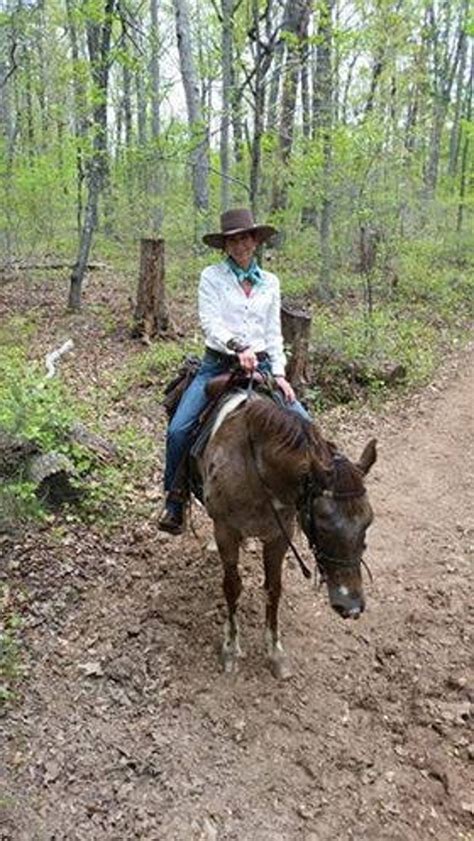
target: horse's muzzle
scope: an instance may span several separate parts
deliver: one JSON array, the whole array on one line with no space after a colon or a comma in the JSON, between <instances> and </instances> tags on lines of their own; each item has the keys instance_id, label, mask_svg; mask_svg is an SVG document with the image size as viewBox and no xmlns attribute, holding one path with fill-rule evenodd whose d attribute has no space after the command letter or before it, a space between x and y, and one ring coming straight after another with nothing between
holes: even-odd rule
<instances>
[{"instance_id":1,"label":"horse's muzzle","mask_svg":"<svg viewBox=\"0 0 474 841\"><path fill-rule=\"evenodd\" d=\"M365 606L365 601L363 595L356 594L352 594L348 592L344 592L346 588L339 587L329 588L329 598L331 606L343 619L358 619L360 615L364 612Z\"/></svg>"},{"instance_id":2,"label":"horse's muzzle","mask_svg":"<svg viewBox=\"0 0 474 841\"><path fill-rule=\"evenodd\" d=\"M349 618L354 619L358 619L365 609L365 605L362 603L361 605L348 608L341 605L332 605L333 608L342 618L347 619Z\"/></svg>"}]
</instances>

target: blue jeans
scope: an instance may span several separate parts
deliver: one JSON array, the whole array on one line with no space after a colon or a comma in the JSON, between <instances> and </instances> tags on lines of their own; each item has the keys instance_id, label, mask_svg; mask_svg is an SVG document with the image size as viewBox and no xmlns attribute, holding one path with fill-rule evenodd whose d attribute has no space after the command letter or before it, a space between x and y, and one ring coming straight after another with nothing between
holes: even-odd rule
<instances>
[{"instance_id":1,"label":"blue jeans","mask_svg":"<svg viewBox=\"0 0 474 841\"><path fill-rule=\"evenodd\" d=\"M206 394L206 385L212 378L229 370L230 364L233 357L219 359L206 352L197 374L183 395L176 411L168 427L166 446L166 463L164 479L164 487L166 492L171 491L178 468L192 441L193 432L195 431L199 417L209 400ZM300 402L296 401L290 404L286 404L287 408L306 419L310 421L310 417ZM258 364L258 370L265 372L270 372L270 364L265 361Z\"/></svg>"}]
</instances>

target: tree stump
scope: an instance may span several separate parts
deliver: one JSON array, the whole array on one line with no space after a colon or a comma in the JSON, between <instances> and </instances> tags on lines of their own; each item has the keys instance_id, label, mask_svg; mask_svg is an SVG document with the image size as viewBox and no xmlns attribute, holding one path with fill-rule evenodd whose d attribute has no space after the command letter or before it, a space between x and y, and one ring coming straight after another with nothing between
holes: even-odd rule
<instances>
[{"instance_id":1,"label":"tree stump","mask_svg":"<svg viewBox=\"0 0 474 841\"><path fill-rule=\"evenodd\" d=\"M296 394L300 396L311 379L311 365L309 353L309 347L311 324L311 315L301 310L291 310L287 305L282 305L281 312L282 331L285 346L288 352L287 377L292 384Z\"/></svg>"},{"instance_id":2,"label":"tree stump","mask_svg":"<svg viewBox=\"0 0 474 841\"><path fill-rule=\"evenodd\" d=\"M167 330L169 322L165 299L164 240L142 238L141 243L140 272L137 293L137 299L134 316L133 338L141 338L148 344L153 336L161 334Z\"/></svg>"}]
</instances>

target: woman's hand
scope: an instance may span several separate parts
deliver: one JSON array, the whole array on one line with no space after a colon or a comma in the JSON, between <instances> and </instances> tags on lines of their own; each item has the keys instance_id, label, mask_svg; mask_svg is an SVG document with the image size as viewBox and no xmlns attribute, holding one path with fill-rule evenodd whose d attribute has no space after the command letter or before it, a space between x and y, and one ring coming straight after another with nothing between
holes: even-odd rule
<instances>
[{"instance_id":1,"label":"woman's hand","mask_svg":"<svg viewBox=\"0 0 474 841\"><path fill-rule=\"evenodd\" d=\"M285 400L285 402L292 403L296 400L296 397L293 389L291 385L284 376L280 375L275 377L275 381L282 392Z\"/></svg>"},{"instance_id":2,"label":"woman's hand","mask_svg":"<svg viewBox=\"0 0 474 841\"><path fill-rule=\"evenodd\" d=\"M252 373L256 369L258 362L256 355L249 347L237 354L237 355L241 368L247 373Z\"/></svg>"}]
</instances>

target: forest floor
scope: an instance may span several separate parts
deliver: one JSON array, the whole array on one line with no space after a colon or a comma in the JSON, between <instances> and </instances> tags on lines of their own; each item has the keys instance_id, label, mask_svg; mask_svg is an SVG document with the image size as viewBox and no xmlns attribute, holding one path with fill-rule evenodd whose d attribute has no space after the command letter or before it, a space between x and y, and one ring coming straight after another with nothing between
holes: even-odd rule
<instances>
[{"instance_id":1,"label":"forest floor","mask_svg":"<svg viewBox=\"0 0 474 841\"><path fill-rule=\"evenodd\" d=\"M1 722L0 838L6 841L291 841L415 841L473 839L474 812L472 711L473 687L471 678L473 585L473 347L451 354L428 387L391 401L379 412L328 413L320 423L353 458L372 435L379 439L379 459L367 482L376 518L367 538L374 583L366 582L367 611L357 623L342 620L328 608L327 596L306 582L290 558L286 564L281 615L286 648L292 657L293 679L279 684L272 676L264 660L262 570L257 548L250 543L242 558L244 584L240 613L242 641L247 655L235 676L222 675L217 656L224 615L219 559L208 547L213 529L203 512L194 508L194 532L174 539L155 529L160 507L148 522L130 509L121 527L112 532L72 521L30 530L19 539L3 540L4 572L13 602L23 596L22 646L26 672L15 700L6 706ZM0 303L0 315L34 315L36 327L30 350L39 356L71 335L76 343L76 360L64 358L60 374L78 391L121 369L128 357L141 352L123 330L109 331L91 311L75 317L64 315L64 290L52 281L9 284ZM104 419L107 434L141 410L132 393ZM112 278L94 279L96 301L108 307ZM126 297L111 306L113 317L126 319ZM151 409L142 418L149 432L157 422ZM157 448L156 483L160 480L161 443Z\"/></svg>"}]
</instances>

